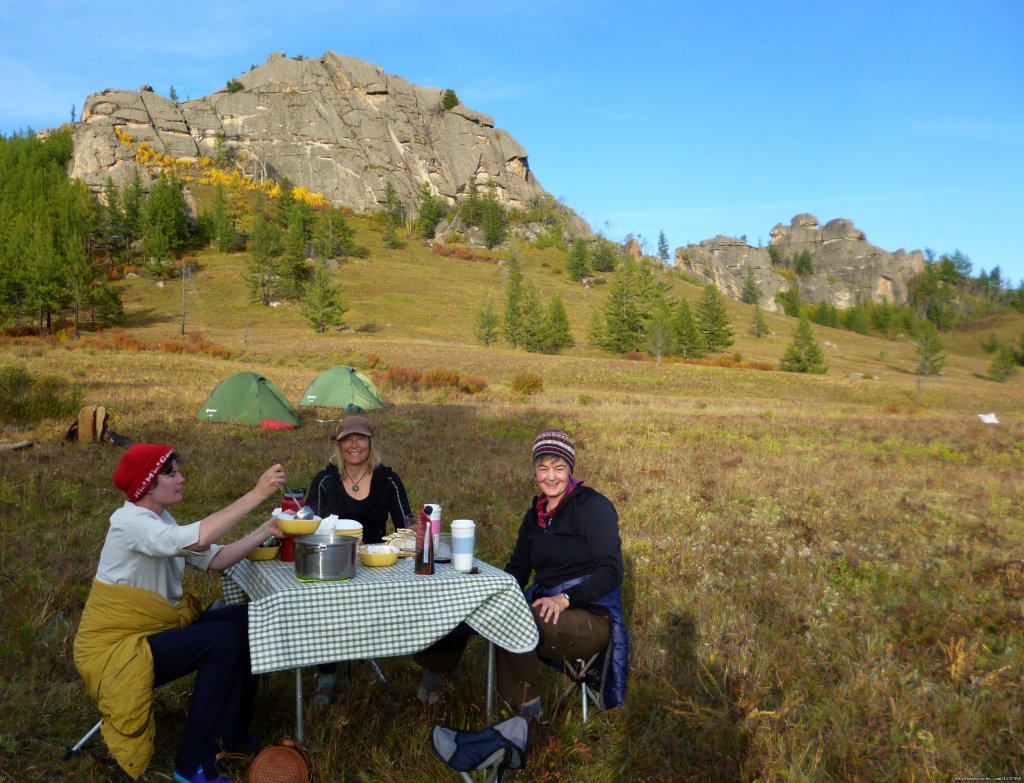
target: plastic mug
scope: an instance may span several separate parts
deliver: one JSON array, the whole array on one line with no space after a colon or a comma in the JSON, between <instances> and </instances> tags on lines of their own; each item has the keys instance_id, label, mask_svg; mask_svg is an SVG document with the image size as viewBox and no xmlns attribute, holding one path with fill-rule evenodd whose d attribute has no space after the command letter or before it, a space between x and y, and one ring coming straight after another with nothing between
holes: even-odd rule
<instances>
[{"instance_id":1,"label":"plastic mug","mask_svg":"<svg viewBox=\"0 0 1024 783\"><path fill-rule=\"evenodd\" d=\"M469 572L473 567L473 558L475 542L475 521L467 519L458 519L451 522L453 567L456 571Z\"/></svg>"},{"instance_id":2,"label":"plastic mug","mask_svg":"<svg viewBox=\"0 0 1024 783\"><path fill-rule=\"evenodd\" d=\"M435 553L435 563L449 563L452 559L452 535L449 533L440 533L438 543Z\"/></svg>"}]
</instances>

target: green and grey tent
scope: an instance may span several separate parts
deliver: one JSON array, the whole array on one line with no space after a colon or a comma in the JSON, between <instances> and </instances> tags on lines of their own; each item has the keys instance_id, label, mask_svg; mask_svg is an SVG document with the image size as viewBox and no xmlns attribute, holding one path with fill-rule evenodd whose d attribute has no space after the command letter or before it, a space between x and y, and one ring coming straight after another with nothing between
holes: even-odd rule
<instances>
[{"instance_id":1,"label":"green and grey tent","mask_svg":"<svg viewBox=\"0 0 1024 783\"><path fill-rule=\"evenodd\" d=\"M335 366L326 370L310 383L297 404L301 407L331 407L340 408L349 413L358 413L368 410L379 409L385 406L375 386L367 376L351 367L343 366Z\"/></svg>"},{"instance_id":2,"label":"green and grey tent","mask_svg":"<svg viewBox=\"0 0 1024 783\"><path fill-rule=\"evenodd\" d=\"M200 408L198 415L200 421L239 423L268 428L292 428L300 424L295 410L279 388L263 376L253 372L241 372L227 378L216 387Z\"/></svg>"}]
</instances>

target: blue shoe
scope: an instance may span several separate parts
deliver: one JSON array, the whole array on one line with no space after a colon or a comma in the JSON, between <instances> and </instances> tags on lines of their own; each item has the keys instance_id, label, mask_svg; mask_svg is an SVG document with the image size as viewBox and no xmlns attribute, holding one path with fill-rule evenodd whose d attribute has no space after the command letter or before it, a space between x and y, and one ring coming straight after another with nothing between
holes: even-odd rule
<instances>
[{"instance_id":1,"label":"blue shoe","mask_svg":"<svg viewBox=\"0 0 1024 783\"><path fill-rule=\"evenodd\" d=\"M192 775L184 775L176 766L173 771L173 780L177 783L235 783L232 779L226 776L218 775L213 778L207 777L201 765Z\"/></svg>"}]
</instances>

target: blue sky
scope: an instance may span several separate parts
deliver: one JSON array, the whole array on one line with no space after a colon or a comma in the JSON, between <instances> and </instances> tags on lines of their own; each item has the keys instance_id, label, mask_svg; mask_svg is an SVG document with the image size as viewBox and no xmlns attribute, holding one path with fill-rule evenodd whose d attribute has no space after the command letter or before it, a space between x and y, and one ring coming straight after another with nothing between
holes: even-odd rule
<instances>
[{"instance_id":1,"label":"blue sky","mask_svg":"<svg viewBox=\"0 0 1024 783\"><path fill-rule=\"evenodd\" d=\"M543 186L612 239L639 234L653 253L662 230L672 248L724 234L767 244L772 226L807 211L824 221L850 218L871 242L887 250L932 248L937 254L958 249L970 256L976 272L998 266L1016 285L1024 274L1024 115L1024 2L1009 0L666 1L542 0L515 2L294 0L290 2L76 2L0 0L0 134L55 126L80 111L87 95L109 87L136 89L144 82L166 96L172 84L181 99L206 95L277 51L314 58L329 50L359 57L419 84L454 89L468 107L490 114L528 150L531 167Z\"/></svg>"}]
</instances>

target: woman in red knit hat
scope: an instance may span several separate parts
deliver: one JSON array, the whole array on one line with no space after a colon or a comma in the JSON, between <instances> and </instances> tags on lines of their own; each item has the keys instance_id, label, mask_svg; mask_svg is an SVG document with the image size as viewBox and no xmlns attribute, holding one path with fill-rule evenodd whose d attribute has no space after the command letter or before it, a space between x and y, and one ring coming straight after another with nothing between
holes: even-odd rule
<instances>
[{"instance_id":1,"label":"woman in red knit hat","mask_svg":"<svg viewBox=\"0 0 1024 783\"><path fill-rule=\"evenodd\" d=\"M272 517L239 539L223 546L216 543L263 502L279 493L286 484L286 473L280 464L265 470L252 489L229 505L197 522L180 526L167 510L181 501L185 477L179 472L178 457L170 445L141 443L131 446L123 455L113 475L113 484L127 499L112 515L96 574L75 642L74 658L90 696L97 703L103 720L102 732L112 755L134 780L141 776L152 757L154 732L152 688L193 672L197 672L185 735L175 759L172 779L178 783L230 783L216 768L216 753L245 744L256 682L250 671L246 605L229 606L200 612L196 596L183 592L182 579L186 564L203 571L220 571L238 562L270 535L283 535Z\"/></svg>"}]
</instances>

